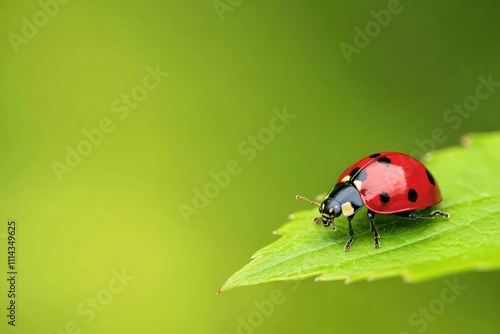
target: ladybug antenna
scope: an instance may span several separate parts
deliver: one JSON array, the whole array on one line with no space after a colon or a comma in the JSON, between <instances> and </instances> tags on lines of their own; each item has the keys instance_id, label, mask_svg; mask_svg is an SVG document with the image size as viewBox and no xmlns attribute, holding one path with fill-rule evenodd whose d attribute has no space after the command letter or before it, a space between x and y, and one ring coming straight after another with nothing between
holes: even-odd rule
<instances>
[{"instance_id":1,"label":"ladybug antenna","mask_svg":"<svg viewBox=\"0 0 500 334\"><path fill-rule=\"evenodd\" d=\"M298 195L296 195L296 199L303 200L304 200L310 203L319 206L317 207L321 207L321 206L318 202L312 201L308 199L305 197Z\"/></svg>"}]
</instances>

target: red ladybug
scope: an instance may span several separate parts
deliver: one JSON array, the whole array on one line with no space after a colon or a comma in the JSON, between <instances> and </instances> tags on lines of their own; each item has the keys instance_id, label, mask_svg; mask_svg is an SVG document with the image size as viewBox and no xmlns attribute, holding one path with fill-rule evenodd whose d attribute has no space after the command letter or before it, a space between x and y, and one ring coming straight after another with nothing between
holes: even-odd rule
<instances>
[{"instance_id":1,"label":"red ladybug","mask_svg":"<svg viewBox=\"0 0 500 334\"><path fill-rule=\"evenodd\" d=\"M354 238L354 233L352 228L351 221L356 213L363 205L367 207L367 217L370 222L370 229L374 234L374 247L380 247L379 241L380 237L374 222L375 213L386 214L395 214L401 217L412 220L420 218L433 218L438 215L449 219L450 214L437 210L424 214L417 214L412 211L430 207L442 201L441 192L435 179L422 163L405 154L396 152L381 152L366 157L354 164L343 172L338 179L337 183L325 198L321 205L297 194L296 199L302 199L318 206L321 216L313 220L317 225L321 220L325 227L332 225L333 230L337 230L333 220L341 215L346 216L349 223L349 232L350 236L343 250L349 251Z\"/></svg>"}]
</instances>

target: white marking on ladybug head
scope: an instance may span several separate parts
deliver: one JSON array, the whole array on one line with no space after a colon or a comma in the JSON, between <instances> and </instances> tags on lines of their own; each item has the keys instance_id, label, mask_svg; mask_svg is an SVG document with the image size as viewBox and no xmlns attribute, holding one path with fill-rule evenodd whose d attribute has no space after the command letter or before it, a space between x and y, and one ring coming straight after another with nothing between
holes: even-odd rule
<instances>
[{"instance_id":1,"label":"white marking on ladybug head","mask_svg":"<svg viewBox=\"0 0 500 334\"><path fill-rule=\"evenodd\" d=\"M358 180L356 180L353 182L355 186L358 190L359 192L361 189L362 185L362 181Z\"/></svg>"},{"instance_id":2,"label":"white marking on ladybug head","mask_svg":"<svg viewBox=\"0 0 500 334\"><path fill-rule=\"evenodd\" d=\"M354 213L354 208L353 208L351 203L350 202L346 202L341 205L342 210L342 214L347 217L352 216Z\"/></svg>"},{"instance_id":3,"label":"white marking on ladybug head","mask_svg":"<svg viewBox=\"0 0 500 334\"><path fill-rule=\"evenodd\" d=\"M334 213L333 212L333 208L330 208L329 211L330 214Z\"/></svg>"},{"instance_id":4,"label":"white marking on ladybug head","mask_svg":"<svg viewBox=\"0 0 500 334\"><path fill-rule=\"evenodd\" d=\"M346 175L345 177L341 179L341 182L346 182L350 180L350 175Z\"/></svg>"}]
</instances>

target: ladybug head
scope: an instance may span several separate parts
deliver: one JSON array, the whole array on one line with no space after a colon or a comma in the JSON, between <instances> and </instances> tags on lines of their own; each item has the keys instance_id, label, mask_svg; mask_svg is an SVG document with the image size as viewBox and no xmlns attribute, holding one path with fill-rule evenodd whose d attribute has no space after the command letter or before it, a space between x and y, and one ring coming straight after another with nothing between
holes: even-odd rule
<instances>
[{"instance_id":1,"label":"ladybug head","mask_svg":"<svg viewBox=\"0 0 500 334\"><path fill-rule=\"evenodd\" d=\"M327 227L333 224L335 218L340 216L341 212L341 207L339 203L335 200L329 197L325 199L321 205L319 203L310 200L302 196L298 195L295 198L304 200L319 207L319 213L322 215L314 220L315 224L316 223L322 222L325 227Z\"/></svg>"},{"instance_id":2,"label":"ladybug head","mask_svg":"<svg viewBox=\"0 0 500 334\"><path fill-rule=\"evenodd\" d=\"M335 200L329 197L323 201L323 202L319 208L319 211L321 215L321 220L324 226L326 227L333 223L334 218L339 217L341 213L341 207L339 203Z\"/></svg>"}]
</instances>

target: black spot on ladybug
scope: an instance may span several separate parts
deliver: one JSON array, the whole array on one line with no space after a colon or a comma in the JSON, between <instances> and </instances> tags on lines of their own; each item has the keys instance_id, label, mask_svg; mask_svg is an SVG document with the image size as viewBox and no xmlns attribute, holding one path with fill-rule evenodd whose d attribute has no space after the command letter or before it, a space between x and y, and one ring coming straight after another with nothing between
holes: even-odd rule
<instances>
[{"instance_id":1,"label":"black spot on ladybug","mask_svg":"<svg viewBox=\"0 0 500 334\"><path fill-rule=\"evenodd\" d=\"M377 153L370 155L369 158L375 158L381 155L380 153Z\"/></svg>"},{"instance_id":2,"label":"black spot on ladybug","mask_svg":"<svg viewBox=\"0 0 500 334\"><path fill-rule=\"evenodd\" d=\"M418 197L418 193L413 189L409 189L408 194L407 196L409 201L414 202L416 201Z\"/></svg>"},{"instance_id":3,"label":"black spot on ladybug","mask_svg":"<svg viewBox=\"0 0 500 334\"><path fill-rule=\"evenodd\" d=\"M427 169L426 167L425 171L426 169L426 173L429 181L432 185L435 185L435 180L433 176L431 174Z\"/></svg>"},{"instance_id":4,"label":"black spot on ladybug","mask_svg":"<svg viewBox=\"0 0 500 334\"><path fill-rule=\"evenodd\" d=\"M385 204L389 202L390 200L390 196L385 192L381 192L383 193L380 193L379 197L381 202Z\"/></svg>"},{"instance_id":5,"label":"black spot on ladybug","mask_svg":"<svg viewBox=\"0 0 500 334\"><path fill-rule=\"evenodd\" d=\"M386 167L389 167L391 163L391 159L387 157L383 157L377 160L377 161L382 164L386 165Z\"/></svg>"},{"instance_id":6,"label":"black spot on ladybug","mask_svg":"<svg viewBox=\"0 0 500 334\"><path fill-rule=\"evenodd\" d=\"M361 168L357 167L355 168L351 171L349 175L351 179L355 176L360 169Z\"/></svg>"}]
</instances>

